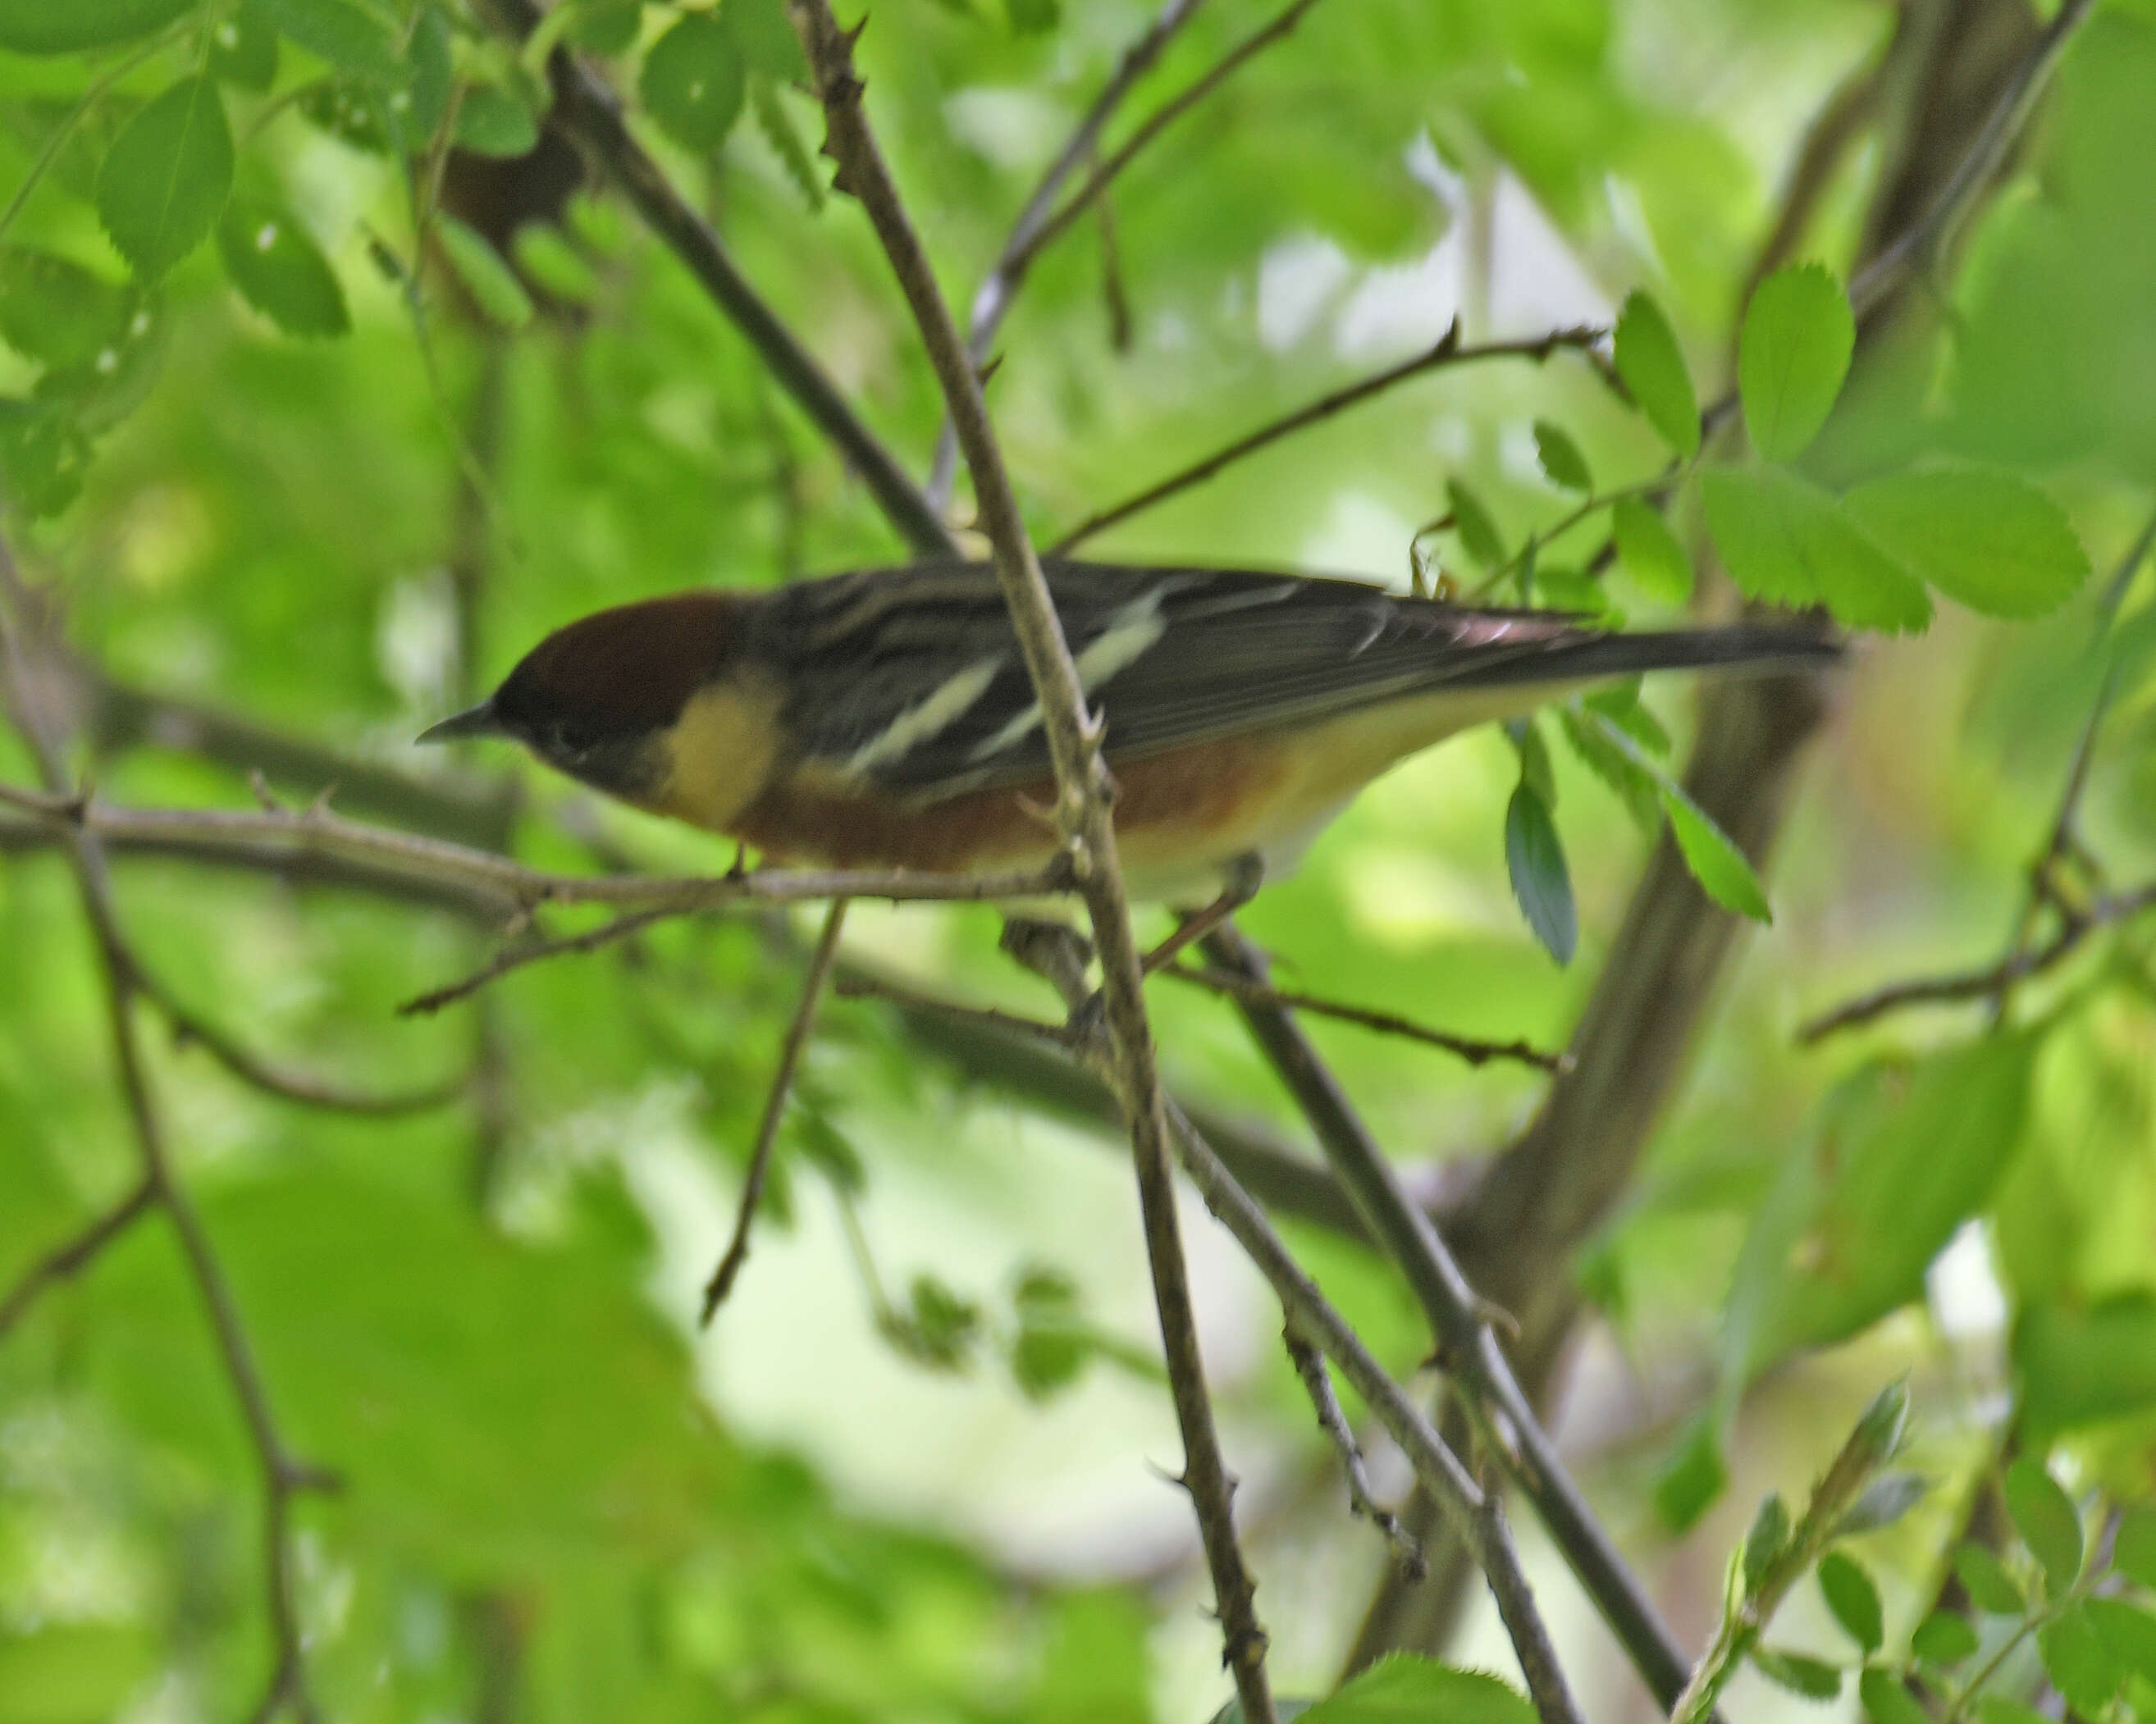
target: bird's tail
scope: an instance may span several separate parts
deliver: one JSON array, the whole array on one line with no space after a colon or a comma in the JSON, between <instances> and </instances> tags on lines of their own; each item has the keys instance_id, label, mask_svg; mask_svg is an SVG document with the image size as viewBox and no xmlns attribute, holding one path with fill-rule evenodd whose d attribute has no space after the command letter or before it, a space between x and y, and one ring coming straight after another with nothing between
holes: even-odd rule
<instances>
[{"instance_id":1,"label":"bird's tail","mask_svg":"<svg viewBox=\"0 0 2156 1724\"><path fill-rule=\"evenodd\" d=\"M1542 654L1489 664L1474 680L1478 682L1541 681L1557 676L1596 680L1668 670L1738 670L1760 673L1817 667L1835 661L1845 650L1841 639L1824 624L1748 623L1716 628L1625 634L1583 634Z\"/></svg>"}]
</instances>

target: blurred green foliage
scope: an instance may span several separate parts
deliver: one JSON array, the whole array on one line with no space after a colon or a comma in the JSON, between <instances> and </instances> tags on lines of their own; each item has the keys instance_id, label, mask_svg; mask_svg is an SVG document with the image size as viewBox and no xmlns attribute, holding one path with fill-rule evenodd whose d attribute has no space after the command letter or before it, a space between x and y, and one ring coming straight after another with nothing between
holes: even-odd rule
<instances>
[{"instance_id":1,"label":"blurred green foliage","mask_svg":"<svg viewBox=\"0 0 2156 1724\"><path fill-rule=\"evenodd\" d=\"M2156 28L2146 7L2101 6L1952 271L1920 286L1922 307L1850 371L1840 282L1878 161L1859 151L1822 202L1799 257L1748 300L1743 286L1807 116L1881 50L1882 12L1852 0L1365 0L1316 8L1134 163L1091 218L1040 259L998 341L990 397L1024 500L1042 537L1400 353L1427 346L1459 310L1474 339L1614 323L1626 402L1578 355L1435 374L1301 434L1105 536L1100 554L1309 564L1406 583L1419 522L1462 582L1636 623L1672 614L1712 551L1745 593L1825 606L1862 630L1844 716L1763 894L1673 779L1691 709L1681 692L1603 698L1404 766L1245 921L1286 981L1471 1034L1561 1044L1618 925L1645 836L1667 818L1705 888L1771 926L1754 936L1632 1192L1577 1273L1637 1392L1596 1401L1589 1470L1643 1562L1706 1564L1764 1491L1800 1485L1880 1379L1912 1373L1912 1440L1936 1501L1965 1496L2012 1429L2018 1546L1957 1556L1921 1513L1820 1570L1875 1716L1902 1693L1887 1669L1959 1665L1970 1655L1923 1607L1949 1563L2068 1696L2153 1715L2143 1614L2066 1561L2059 1503L2074 1517L2149 1495L2156 1451L2156 989L2150 916L2103 926L2001 1002L1887 1017L1876 1030L1792 1048L1800 1016L1906 974L1989 965L2020 913L2100 687L2074 844L2055 859L2063 901L2089 909L2156 869L2156 585L2109 577L2150 508L2156 468ZM655 929L634 946L524 970L440 1019L398 1018L398 1002L465 972L496 932L448 911L172 861L123 859L130 936L167 986L226 1033L353 1089L405 1089L468 1071L455 1107L403 1119L305 1111L237 1084L198 1048L155 1037L153 1082L289 1443L341 1480L297 1504L295 1561L311 1683L327 1716L360 1719L1070 1720L1200 1717L1219 1704L1179 1498L1119 1485L1167 1461L1149 1316L1114 1156L1076 1147L1021 1101L925 1054L872 1003L830 1001L783 1139L775 1213L713 1337L691 1315L793 1003L801 941L782 918ZM688 273L565 152L527 154L549 105L542 49L568 42L630 96L632 123L900 457L924 471L938 423L933 382L864 223L826 192L819 121L777 0L567 0L521 50L475 8L404 0L10 0L0 8L0 482L13 544L105 674L415 774L409 736L583 612L706 582L757 585L901 554L870 500ZM259 1488L237 1404L169 1229L155 1216L0 1338L0 1724L244 1716L269 1659ZM899 0L860 45L871 116L961 305L1146 13L1106 1ZM0 1290L130 1187L93 952L58 855L12 829L0 849ZM1340 1512L1271 1316L1201 1258L1233 1449L1284 1692L1319 1692L1381 1557ZM1501 1145L1541 1080L1335 1024L1312 1030L1384 1141L1417 1163ZM480 811L512 772L519 854L545 865L719 869L731 853L491 758L438 782ZM979 911L856 913L854 945L928 984L1040 1011ZM1287 1131L1291 1115L1219 1003L1183 989L1154 1001L1171 1079ZM248 805L247 764L153 724L138 741L84 752L100 796L146 805ZM1449 1670L1384 1665L1310 1716L1518 1716L1517 1696ZM1383 1267L1338 1239L1296 1230L1329 1290L1403 1373L1427 1349ZM1205 8L1109 131L1111 143L1270 14ZM2121 1527L2117 1568L2151 1585L2145 1508ZM1735 390L1745 439L1701 439L1700 408ZM1773 1680L1816 1685L1818 1660L1777 1646Z\"/></svg>"}]
</instances>

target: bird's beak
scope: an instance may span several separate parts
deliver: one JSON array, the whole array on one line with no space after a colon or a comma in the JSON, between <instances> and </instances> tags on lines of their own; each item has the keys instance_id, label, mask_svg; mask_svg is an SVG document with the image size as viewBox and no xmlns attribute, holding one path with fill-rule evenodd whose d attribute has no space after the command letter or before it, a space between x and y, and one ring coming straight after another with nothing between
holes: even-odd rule
<instances>
[{"instance_id":1,"label":"bird's beak","mask_svg":"<svg viewBox=\"0 0 2156 1724\"><path fill-rule=\"evenodd\" d=\"M502 734L491 699L449 717L428 728L415 739L416 743L441 742L462 738Z\"/></svg>"}]
</instances>

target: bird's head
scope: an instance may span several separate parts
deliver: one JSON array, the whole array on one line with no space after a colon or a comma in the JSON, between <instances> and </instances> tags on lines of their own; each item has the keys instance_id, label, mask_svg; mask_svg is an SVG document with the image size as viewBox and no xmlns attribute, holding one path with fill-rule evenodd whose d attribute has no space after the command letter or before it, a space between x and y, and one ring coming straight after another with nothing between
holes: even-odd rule
<instances>
[{"instance_id":1,"label":"bird's head","mask_svg":"<svg viewBox=\"0 0 2156 1724\"><path fill-rule=\"evenodd\" d=\"M694 695L726 674L737 650L739 602L718 593L693 593L619 607L582 618L548 635L517 664L488 699L430 727L416 740L428 743L478 736L501 736L521 742L544 762L602 791L635 802L649 801L662 788L669 762L665 740Z\"/></svg>"}]
</instances>

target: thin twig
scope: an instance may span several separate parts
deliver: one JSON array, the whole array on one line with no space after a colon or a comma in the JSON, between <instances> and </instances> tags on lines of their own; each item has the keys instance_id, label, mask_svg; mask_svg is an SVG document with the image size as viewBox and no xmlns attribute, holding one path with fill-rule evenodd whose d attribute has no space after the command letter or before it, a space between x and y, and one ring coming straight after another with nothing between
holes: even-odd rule
<instances>
[{"instance_id":1,"label":"thin twig","mask_svg":"<svg viewBox=\"0 0 2156 1724\"><path fill-rule=\"evenodd\" d=\"M1821 1014L1799 1028L1797 1041L1808 1046L1835 1032L1869 1023L1894 1010L1917 1004L1958 1003L1994 997L2015 983L2051 969L2076 949L2092 933L2128 921L2156 907L2156 881L2133 890L2101 895L2066 918L2053 937L2041 947L2017 950L1986 968L1912 979L1887 986Z\"/></svg>"},{"instance_id":2,"label":"thin twig","mask_svg":"<svg viewBox=\"0 0 2156 1724\"><path fill-rule=\"evenodd\" d=\"M1053 1023L996 1008L978 1007L932 995L886 977L856 974L842 977L834 983L834 992L842 998L879 998L910 1012L932 1013L951 1020L999 1032L1021 1034L1049 1044L1068 1047L1072 1039L1068 1024Z\"/></svg>"},{"instance_id":3,"label":"thin twig","mask_svg":"<svg viewBox=\"0 0 2156 1724\"><path fill-rule=\"evenodd\" d=\"M2093 9L2093 0L2066 0L2001 91L1979 132L1948 180L1915 223L1871 259L1850 283L1850 300L1859 321L1866 319L1893 295L1907 276L1930 265L1951 242L1953 232L1977 193L1997 172L2021 133L2066 46Z\"/></svg>"},{"instance_id":4,"label":"thin twig","mask_svg":"<svg viewBox=\"0 0 2156 1724\"><path fill-rule=\"evenodd\" d=\"M1424 351L1296 408L1136 494L1080 521L1050 547L1049 555L1065 556L1083 541L1214 476L1226 467L1283 439L1419 376L1450 367L1500 358L1543 360L1563 348L1591 352L1606 331L1588 325L1558 330L1537 338L1463 345L1457 319L1438 341Z\"/></svg>"},{"instance_id":5,"label":"thin twig","mask_svg":"<svg viewBox=\"0 0 2156 1724\"><path fill-rule=\"evenodd\" d=\"M1426 1214L1409 1199L1394 1169L1290 1014L1280 1008L1244 1000L1240 1008L1260 1046L1301 1106L1335 1170L1382 1249L1401 1267L1430 1325L1443 1367L1460 1381L1481 1434L1516 1486L1533 1503L1548 1532L1652 1692L1666 1706L1684 1689L1691 1665L1592 1512L1537 1421L1489 1325L1489 1308L1478 1299ZM1266 978L1261 954L1229 924L1209 936L1206 949L1216 962L1263 984Z\"/></svg>"},{"instance_id":6,"label":"thin twig","mask_svg":"<svg viewBox=\"0 0 2156 1724\"><path fill-rule=\"evenodd\" d=\"M129 978L131 988L157 1007L170 1024L177 1040L199 1045L235 1076L264 1092L307 1106L368 1116L390 1116L434 1110L455 1101L465 1090L465 1080L460 1075L415 1090L377 1093L348 1090L307 1074L290 1070L253 1052L185 1005L161 979L137 962Z\"/></svg>"},{"instance_id":7,"label":"thin twig","mask_svg":"<svg viewBox=\"0 0 2156 1724\"><path fill-rule=\"evenodd\" d=\"M72 1238L32 1263L0 1301L0 1337L4 1337L41 1293L52 1285L80 1272L157 1200L155 1188L146 1179L138 1183L125 1198L93 1219Z\"/></svg>"},{"instance_id":8,"label":"thin twig","mask_svg":"<svg viewBox=\"0 0 2156 1724\"><path fill-rule=\"evenodd\" d=\"M1250 59L1292 33L1317 0L1294 0L1279 15L1229 51L1218 63L1147 117L1125 143L1105 157L1070 197L1042 221L1025 243L1013 246L1004 262L1014 293L1038 255L1075 221L1127 166L1164 131L1219 88Z\"/></svg>"},{"instance_id":9,"label":"thin twig","mask_svg":"<svg viewBox=\"0 0 2156 1724\"><path fill-rule=\"evenodd\" d=\"M1041 715L1056 782L1058 828L1087 909L1101 964L1103 1008L1114 1052L1114 1080L1129 1126L1149 1265L1175 1411L1185 1452L1183 1480L1197 1513L1227 1653L1247 1724L1275 1724L1276 1716L1265 1670L1265 1638L1253 1606L1254 1586L1235 1539L1232 1489L1206 1388L1175 1204L1173 1163L1158 1065L1144 1006L1140 958L1120 870L1100 722L1091 713L987 415L979 379L862 110L862 86L851 63L852 37L839 28L826 0L788 0L827 122L826 152L837 162L836 188L860 200L915 318L968 465L979 515Z\"/></svg>"},{"instance_id":10,"label":"thin twig","mask_svg":"<svg viewBox=\"0 0 2156 1724\"><path fill-rule=\"evenodd\" d=\"M750 1231L762 1194L778 1131L799 1062L811 1033L819 1002L839 948L848 901L842 898L832 900L806 972L798 1006L783 1043L748 1165L732 1235L704 1290L699 1323L707 1328L729 1293L748 1255Z\"/></svg>"},{"instance_id":11,"label":"thin twig","mask_svg":"<svg viewBox=\"0 0 2156 1724\"><path fill-rule=\"evenodd\" d=\"M1379 1033L1399 1035L1451 1052L1472 1067L1493 1060L1517 1061L1552 1075L1567 1070L1567 1056L1537 1049L1522 1039L1503 1043L1465 1037L1429 1028L1404 1016L1270 987L1216 966L1168 965L1155 972L1243 1001L1304 1012L1358 1025Z\"/></svg>"},{"instance_id":12,"label":"thin twig","mask_svg":"<svg viewBox=\"0 0 2156 1724\"><path fill-rule=\"evenodd\" d=\"M919 554L959 555L959 544L940 515L892 454L860 418L849 398L742 274L710 223L677 191L629 130L617 95L565 48L557 48L548 59L556 100L547 119L602 166L654 232L677 256L765 362L779 384L834 445L863 480L894 528ZM537 26L542 14L531 0L487 0L510 34L521 44Z\"/></svg>"},{"instance_id":13,"label":"thin twig","mask_svg":"<svg viewBox=\"0 0 2156 1724\"><path fill-rule=\"evenodd\" d=\"M548 905L588 904L683 912L732 904L813 901L842 896L903 902L988 901L1064 894L1075 887L1068 862L1056 859L1043 868L968 875L892 870L757 870L690 877L564 875L531 869L496 853L348 820L320 807L304 811L128 808L55 793L40 794L0 782L0 803L103 840L164 845L178 853L195 843L217 848L239 842L300 854L319 852L384 865L418 880L496 893L525 912Z\"/></svg>"},{"instance_id":14,"label":"thin twig","mask_svg":"<svg viewBox=\"0 0 2156 1724\"><path fill-rule=\"evenodd\" d=\"M1026 201L997 260L978 290L970 310L966 347L976 367L983 363L1023 279L1024 266L1017 261L1049 217L1065 184L1081 166L1095 157L1101 134L1129 93L1158 60L1173 38L1196 13L1204 0L1168 0L1157 17L1124 51L1115 70ZM956 437L947 420L939 430L927 492L932 502L940 507L948 504L958 455Z\"/></svg>"},{"instance_id":15,"label":"thin twig","mask_svg":"<svg viewBox=\"0 0 2156 1724\"><path fill-rule=\"evenodd\" d=\"M191 1197L175 1176L143 1060L132 1008L141 966L122 932L103 851L85 822L75 821L70 849L83 908L98 949L114 1058L141 1165L142 1186L170 1219L204 1306L222 1361L243 1414L264 1483L265 1588L274 1650L272 1670L253 1718L264 1721L290 1706L306 1724L316 1716L306 1690L304 1647L290 1566L290 1516L292 1497L301 1490L336 1488L335 1476L297 1460L282 1440L236 1301ZM53 803L82 808L84 798L65 794L66 777L61 751L34 703L37 682L27 663L22 632L32 608L4 543L0 543L0 656L18 728L29 746Z\"/></svg>"},{"instance_id":16,"label":"thin twig","mask_svg":"<svg viewBox=\"0 0 2156 1724\"><path fill-rule=\"evenodd\" d=\"M1283 1330L1283 1342L1309 1397L1320 1426L1333 1445L1341 1463L1352 1511L1371 1521L1391 1546L1404 1573L1418 1581L1427 1574L1427 1561L1419 1542L1402 1527L1397 1517L1376 1502L1371 1490L1362 1452L1338 1402L1322 1350L1300 1337L1291 1325Z\"/></svg>"},{"instance_id":17,"label":"thin twig","mask_svg":"<svg viewBox=\"0 0 2156 1724\"><path fill-rule=\"evenodd\" d=\"M2046 841L2028 869L2026 894L2005 954L1989 967L1901 982L1873 991L1815 1017L1798 1030L1798 1043L1809 1045L1836 1031L1871 1022L1904 1006L1989 998L1994 1022L2004 1016L2015 985L2062 962L2090 933L2138 915L2147 906L2133 892L2108 895L2089 905L2071 905L2059 895L2054 872L2074 849L2079 808L2087 787L2096 743L2115 690L2115 669L2107 664L2083 721ZM2097 603L2097 648L2103 648L2122 601L2156 541L2156 515L2153 513L2114 569ZM2030 943L2041 914L2046 903L2061 910L2061 926L2048 942L2038 947Z\"/></svg>"},{"instance_id":18,"label":"thin twig","mask_svg":"<svg viewBox=\"0 0 2156 1724\"><path fill-rule=\"evenodd\" d=\"M625 940L644 928L677 912L665 908L631 911L578 935L504 947L491 960L462 979L403 1002L395 1008L398 1016L432 1015L448 1005L473 995L499 977L531 963L562 956L586 954Z\"/></svg>"}]
</instances>

